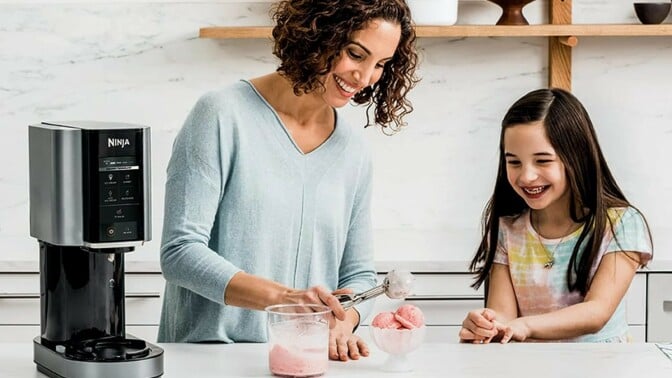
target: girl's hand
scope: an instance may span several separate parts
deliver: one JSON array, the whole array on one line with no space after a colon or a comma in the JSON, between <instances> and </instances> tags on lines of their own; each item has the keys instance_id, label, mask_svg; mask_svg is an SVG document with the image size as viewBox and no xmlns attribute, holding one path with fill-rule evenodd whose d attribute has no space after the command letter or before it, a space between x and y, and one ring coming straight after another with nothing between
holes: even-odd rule
<instances>
[{"instance_id":1,"label":"girl's hand","mask_svg":"<svg viewBox=\"0 0 672 378\"><path fill-rule=\"evenodd\" d=\"M462 328L459 333L460 342L473 343L488 343L500 333L496 326L496 312L493 310L488 308L484 308L479 310L475 310L468 313L462 324Z\"/></svg>"},{"instance_id":2,"label":"girl's hand","mask_svg":"<svg viewBox=\"0 0 672 378\"><path fill-rule=\"evenodd\" d=\"M518 318L511 321L505 325L499 323L495 321L496 326L502 336L500 342L503 343L507 343L512 340L521 342L526 340L530 335L530 330L523 318Z\"/></svg>"},{"instance_id":3,"label":"girl's hand","mask_svg":"<svg viewBox=\"0 0 672 378\"><path fill-rule=\"evenodd\" d=\"M352 325L347 321L336 321L336 325L330 330L329 341L329 359L336 360L347 361L348 359L357 360L362 356L367 357L369 354L369 350L367 344L358 336L352 333Z\"/></svg>"}]
</instances>

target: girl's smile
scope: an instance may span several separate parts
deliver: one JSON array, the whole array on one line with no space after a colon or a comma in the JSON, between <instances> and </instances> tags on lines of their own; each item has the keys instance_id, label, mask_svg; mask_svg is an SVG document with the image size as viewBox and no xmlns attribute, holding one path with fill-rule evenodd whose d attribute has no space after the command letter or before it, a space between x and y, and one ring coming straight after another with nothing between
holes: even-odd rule
<instances>
[{"instance_id":1,"label":"girl's smile","mask_svg":"<svg viewBox=\"0 0 672 378\"><path fill-rule=\"evenodd\" d=\"M534 210L559 209L567 208L569 194L564 165L557 155L546 134L544 126L540 121L535 123L515 125L506 130L504 136L504 143L507 177L510 185L519 196L524 199L528 206Z\"/></svg>"},{"instance_id":2,"label":"girl's smile","mask_svg":"<svg viewBox=\"0 0 672 378\"><path fill-rule=\"evenodd\" d=\"M546 185L547 186L526 187L521 188L525 193L527 197L534 199L541 197L543 194L550 186Z\"/></svg>"}]
</instances>

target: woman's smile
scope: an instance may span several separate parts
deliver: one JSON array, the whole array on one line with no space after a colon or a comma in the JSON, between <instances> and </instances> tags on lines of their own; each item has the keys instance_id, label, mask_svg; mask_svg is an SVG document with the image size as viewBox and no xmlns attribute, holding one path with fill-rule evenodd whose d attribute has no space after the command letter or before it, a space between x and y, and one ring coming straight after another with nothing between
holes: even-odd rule
<instances>
[{"instance_id":1,"label":"woman's smile","mask_svg":"<svg viewBox=\"0 0 672 378\"><path fill-rule=\"evenodd\" d=\"M356 87L348 84L345 80L340 77L336 75L334 75L334 80L338 87L344 95L346 97L351 97L358 92Z\"/></svg>"}]
</instances>

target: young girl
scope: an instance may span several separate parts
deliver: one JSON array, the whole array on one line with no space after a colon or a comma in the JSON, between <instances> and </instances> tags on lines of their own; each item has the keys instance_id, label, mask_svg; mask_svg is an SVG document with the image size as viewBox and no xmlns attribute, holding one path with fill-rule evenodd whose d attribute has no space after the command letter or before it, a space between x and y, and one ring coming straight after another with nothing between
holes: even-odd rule
<instances>
[{"instance_id":1,"label":"young girl","mask_svg":"<svg viewBox=\"0 0 672 378\"><path fill-rule=\"evenodd\" d=\"M494 192L484 212L484 235L470 267L477 275L474 288L486 282L486 308L469 312L464 321L459 336L462 342L485 343L496 341L554 340L589 342L626 342L629 337L623 298L638 268L645 265L652 258L652 243L647 224L642 214L627 201L611 173L600 149L591 120L583 106L572 94L560 89L541 89L529 93L517 101L508 111L502 122L499 167Z\"/></svg>"}]
</instances>

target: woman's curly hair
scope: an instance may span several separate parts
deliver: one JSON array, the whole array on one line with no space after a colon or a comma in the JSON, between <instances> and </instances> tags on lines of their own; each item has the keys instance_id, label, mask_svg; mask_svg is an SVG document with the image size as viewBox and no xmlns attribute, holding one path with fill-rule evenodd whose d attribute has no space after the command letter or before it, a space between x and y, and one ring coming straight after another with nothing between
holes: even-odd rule
<instances>
[{"instance_id":1,"label":"woman's curly hair","mask_svg":"<svg viewBox=\"0 0 672 378\"><path fill-rule=\"evenodd\" d=\"M312 92L319 88L324 88L320 78L331 71L334 62L344 48L351 42L352 34L367 27L367 23L375 19L380 19L401 25L401 35L399 44L392 59L386 63L379 81L375 84L361 90L351 99L357 104L367 104L367 126L371 126L369 111L375 103L374 121L385 130L397 131L406 124L401 119L413 110L411 103L405 98L406 94L418 82L415 73L418 58L415 46L416 37L411 18L411 14L405 0L282 0L272 6L272 17L276 24L272 32L274 43L273 54L279 58L281 62L277 70L293 83L294 94L298 95Z\"/></svg>"}]
</instances>

